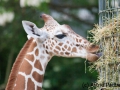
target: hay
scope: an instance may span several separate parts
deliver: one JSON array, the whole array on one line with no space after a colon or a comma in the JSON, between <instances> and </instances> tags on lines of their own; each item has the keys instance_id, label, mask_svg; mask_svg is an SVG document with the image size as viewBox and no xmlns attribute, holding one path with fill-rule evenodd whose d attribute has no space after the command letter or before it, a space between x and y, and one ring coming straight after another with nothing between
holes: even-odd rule
<instances>
[{"instance_id":1,"label":"hay","mask_svg":"<svg viewBox=\"0 0 120 90\"><path fill-rule=\"evenodd\" d=\"M104 84L104 86L97 87L97 85L95 90L101 90L102 88L106 88L102 90L116 90L116 89L120 90L120 85L119 87L117 86L112 86L106 85L107 83L109 83L114 84L112 83L119 84L120 84L120 16L116 16L118 17L107 20L104 24L105 26L101 28L100 26L96 25L94 29L89 31L89 33L93 36L92 38L90 37L88 38L92 39L93 43L95 43L99 45L100 47L100 51L98 52L102 52L102 56L95 62L90 66L90 70L94 69L98 71L99 74L98 79L96 83L100 84L106 83L106 84Z\"/></svg>"},{"instance_id":2,"label":"hay","mask_svg":"<svg viewBox=\"0 0 120 90\"><path fill-rule=\"evenodd\" d=\"M93 37L93 38L95 42L98 42L103 38L111 37L112 35L117 36L114 34L120 34L120 16L117 16L117 17L106 21L105 24L105 26L101 28L99 25L95 25L95 29L94 27L93 30L90 30L89 33L94 36ZM109 23L109 24L108 25L108 23Z\"/></svg>"}]
</instances>

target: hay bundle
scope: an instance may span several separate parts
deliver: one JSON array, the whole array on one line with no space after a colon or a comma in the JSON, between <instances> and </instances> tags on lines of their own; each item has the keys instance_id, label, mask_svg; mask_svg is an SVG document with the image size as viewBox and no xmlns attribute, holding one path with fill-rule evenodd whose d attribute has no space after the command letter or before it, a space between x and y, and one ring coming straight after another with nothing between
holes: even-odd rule
<instances>
[{"instance_id":1,"label":"hay bundle","mask_svg":"<svg viewBox=\"0 0 120 90\"><path fill-rule=\"evenodd\" d=\"M95 69L97 70L99 74L98 79L96 83L99 85L95 86L97 88L94 90L120 90L120 16L115 17L117 18L113 18L108 20L103 24L106 26L102 27L102 28L97 25L96 25L94 29L89 31L90 35L91 33L93 37L92 38L90 37L92 39L93 43L96 43L100 45L100 52L102 52L102 56L97 61L92 64L92 66L90 66L90 70L94 68Z\"/></svg>"},{"instance_id":2,"label":"hay bundle","mask_svg":"<svg viewBox=\"0 0 120 90\"><path fill-rule=\"evenodd\" d=\"M105 38L113 36L113 35L116 36L115 34L120 34L120 16L115 17L117 18L113 18L109 20L108 19L105 23L105 26L101 28L100 26L96 25L95 24L95 28L92 29L94 30L90 30L89 33L93 35L93 38L95 42L99 42L102 38Z\"/></svg>"}]
</instances>

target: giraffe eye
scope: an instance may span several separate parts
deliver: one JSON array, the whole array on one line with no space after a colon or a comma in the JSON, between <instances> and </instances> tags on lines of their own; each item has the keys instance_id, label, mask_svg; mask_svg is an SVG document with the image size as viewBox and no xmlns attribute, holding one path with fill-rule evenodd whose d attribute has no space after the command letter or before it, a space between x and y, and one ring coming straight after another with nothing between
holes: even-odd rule
<instances>
[{"instance_id":1,"label":"giraffe eye","mask_svg":"<svg viewBox=\"0 0 120 90\"><path fill-rule=\"evenodd\" d=\"M61 39L67 36L64 34L59 34L54 36L58 37L57 38Z\"/></svg>"}]
</instances>

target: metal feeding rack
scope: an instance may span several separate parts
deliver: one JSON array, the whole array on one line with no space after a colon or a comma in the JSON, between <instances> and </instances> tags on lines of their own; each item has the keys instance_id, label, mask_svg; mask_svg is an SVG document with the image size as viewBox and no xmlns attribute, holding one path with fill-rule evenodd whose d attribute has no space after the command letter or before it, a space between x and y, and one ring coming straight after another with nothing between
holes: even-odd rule
<instances>
[{"instance_id":1,"label":"metal feeding rack","mask_svg":"<svg viewBox=\"0 0 120 90\"><path fill-rule=\"evenodd\" d=\"M95 62L93 64L90 68L94 69L93 68L97 70L99 75L97 80L93 85L93 86L89 88L91 88L95 90L120 90L120 0L99 0L99 25L95 25L97 26L92 30L90 32L93 36L92 41L93 39L93 42L98 44L100 47L100 51L102 54L102 56Z\"/></svg>"}]
</instances>

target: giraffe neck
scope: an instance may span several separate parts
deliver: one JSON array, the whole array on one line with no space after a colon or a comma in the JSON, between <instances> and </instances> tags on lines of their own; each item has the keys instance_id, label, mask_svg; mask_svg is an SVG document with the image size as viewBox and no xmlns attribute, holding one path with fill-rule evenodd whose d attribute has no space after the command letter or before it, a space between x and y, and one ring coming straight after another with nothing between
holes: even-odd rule
<instances>
[{"instance_id":1,"label":"giraffe neck","mask_svg":"<svg viewBox=\"0 0 120 90\"><path fill-rule=\"evenodd\" d=\"M18 68L18 69L16 73L16 75L11 75L15 73L11 73L10 78L12 78L14 76L14 82L11 86L9 82L8 82L6 90L41 90L42 86L43 76L44 78L45 69L47 64L51 58L52 56L49 55L48 52L47 52L43 49L43 45L41 44L42 45L38 45L37 41L34 41L32 40L27 51L24 56L25 57L21 59L21 63L19 63L19 66L18 64L17 62L19 61L16 61L13 67L12 71L14 71L14 70L17 64L19 67ZM21 56L20 54L18 57L20 58L19 56ZM19 52L21 53L24 51ZM11 89L9 88L12 87Z\"/></svg>"}]
</instances>

